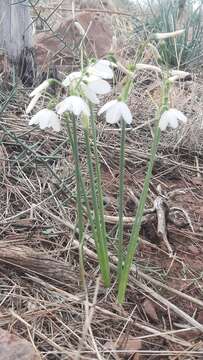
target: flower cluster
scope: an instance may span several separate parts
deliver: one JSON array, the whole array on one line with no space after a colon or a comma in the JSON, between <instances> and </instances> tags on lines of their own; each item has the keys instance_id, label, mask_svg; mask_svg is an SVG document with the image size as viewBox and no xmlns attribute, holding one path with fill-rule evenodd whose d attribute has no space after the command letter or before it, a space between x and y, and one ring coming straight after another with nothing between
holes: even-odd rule
<instances>
[{"instance_id":1,"label":"flower cluster","mask_svg":"<svg viewBox=\"0 0 203 360\"><path fill-rule=\"evenodd\" d=\"M38 112L30 119L29 124L38 124L41 129L52 128L56 131L60 131L61 127L60 120L62 115L67 112L74 114L76 118L81 118L85 127L90 122L82 120L90 118L90 103L98 105L100 102L100 96L110 93L111 87L108 81L112 79L114 75L112 68L117 65L109 61L103 59L91 64L81 71L73 72L66 77L62 82L62 86L67 89L68 96L67 96L53 108L53 102L51 102L50 107L43 109ZM122 119L128 124L132 124L132 115L126 103L127 95L108 102L98 111L98 115L106 112L106 121L111 124L117 123ZM186 77L190 73L179 70L170 70L166 72L161 67L149 64L136 63L135 67L135 71L154 71L166 81L167 80L169 84ZM179 121L185 123L187 119L183 113L175 109L170 109L163 113L160 119L159 126L161 131L165 131L167 127L175 128L179 125ZM40 97L45 93L47 89L55 80L53 79L48 79L31 92L30 97L32 98L26 110L26 115L32 111ZM168 33L154 34L153 38L160 40L171 37L175 37L183 33L185 30L179 30L174 32ZM133 81L134 74L127 70L128 76L131 76L131 81Z\"/></svg>"},{"instance_id":2,"label":"flower cluster","mask_svg":"<svg viewBox=\"0 0 203 360\"><path fill-rule=\"evenodd\" d=\"M32 117L29 122L30 125L39 124L40 128L43 129L51 127L56 131L60 131L60 117L63 113L68 112L73 113L77 118L85 116L85 117L89 118L90 114L90 109L88 103L99 104L100 102L98 95L105 95L111 91L111 85L106 81L113 78L113 73L112 66L117 66L114 64L107 60L99 60L94 64L90 65L83 71L73 72L66 77L62 83L62 86L68 89L70 96L65 97L64 99L55 106L55 111L47 108L41 110ZM103 106L98 113L99 115L106 111L106 121L112 124L118 122L122 118L126 123L130 124L132 121L132 115L127 105L123 101L113 100ZM47 89L53 80L52 79L48 79L38 86L30 95L32 99L25 112L28 114L32 111L38 100Z\"/></svg>"},{"instance_id":3,"label":"flower cluster","mask_svg":"<svg viewBox=\"0 0 203 360\"><path fill-rule=\"evenodd\" d=\"M181 111L169 107L170 89L175 81L186 77L189 73L178 70L168 70L164 66L160 67L158 61L156 65L138 63L126 69L118 64L126 76L122 81L122 91L117 99L109 101L98 110L98 116L105 113L107 122L111 124L121 122L119 173L119 183L118 206L119 211L118 222L118 228L116 237L118 256L117 278L118 282L118 302L123 303L129 272L135 251L139 242L139 234L144 210L147 199L153 167L160 138L160 132L166 130L169 126L173 129L177 128L180 122L186 123L187 118ZM69 127L67 122L67 128L75 166L77 214L79 241L81 245L86 224L86 214L92 229L92 234L94 239L103 280L106 287L110 286L110 269L108 256L107 233L103 204L103 196L98 147L97 149L96 125L91 116L94 112L91 104L100 105L100 96L107 94L111 91L111 86L108 81L112 79L114 75L113 68L114 64L107 60L98 60L80 71L72 72L59 84L68 94L59 101L52 97L46 108L39 110L29 121L29 125L39 125L41 129L51 128L55 131L60 131L62 114L67 121L68 113L73 114L70 118L73 126ZM160 105L157 110L157 115L159 119L156 123L154 132L152 149L143 188L137 209L127 251L124 251L123 223L125 182L125 162L126 126L132 123L133 117L127 103L135 79L134 72L138 71L154 71L162 80L162 88ZM87 160L90 183L87 198L86 184L83 180L77 134L76 122L79 118L84 129L84 141ZM27 115L31 112L40 98L46 93L48 87L54 82L59 83L59 81L49 78L30 93L31 100L26 110ZM155 34L154 39L161 40L183 34L184 30L179 30L172 33ZM83 263L83 252L80 251L81 274L84 274ZM160 56L156 49L151 46L154 57L158 60ZM75 22L83 37L84 31L80 24ZM92 129L89 136L88 128L90 122ZM88 211L84 212L84 205ZM89 195L92 196L89 203Z\"/></svg>"},{"instance_id":4,"label":"flower cluster","mask_svg":"<svg viewBox=\"0 0 203 360\"><path fill-rule=\"evenodd\" d=\"M77 118L84 115L88 117L90 116L90 110L88 105L88 101L95 104L99 104L99 100L98 95L103 95L109 93L111 90L111 86L105 79L113 79L113 71L111 67L112 63L106 60L99 60L96 64L89 65L84 72L74 72L67 76L62 83L63 86L68 88L69 96L65 97L61 102L56 105L55 110L46 108L41 110L34 115L29 122L30 125L35 124L39 124L40 128L43 129L51 127L56 131L60 131L60 116L65 112L72 112ZM32 99L26 110L26 114L28 114L32 111L40 97L41 97L54 80L48 79L38 86L30 95Z\"/></svg>"}]
</instances>

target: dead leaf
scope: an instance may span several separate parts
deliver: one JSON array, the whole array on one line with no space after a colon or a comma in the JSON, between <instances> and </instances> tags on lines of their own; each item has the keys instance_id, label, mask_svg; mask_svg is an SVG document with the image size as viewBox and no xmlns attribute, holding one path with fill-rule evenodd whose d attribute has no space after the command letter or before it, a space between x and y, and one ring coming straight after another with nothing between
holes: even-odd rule
<instances>
[{"instance_id":1,"label":"dead leaf","mask_svg":"<svg viewBox=\"0 0 203 360\"><path fill-rule=\"evenodd\" d=\"M138 353L134 355L132 360L139 360L140 358L140 353L139 355Z\"/></svg>"},{"instance_id":2,"label":"dead leaf","mask_svg":"<svg viewBox=\"0 0 203 360\"><path fill-rule=\"evenodd\" d=\"M108 341L105 345L106 350L107 349L116 350L126 350L126 352L119 353L119 357L123 359L133 354L137 355L139 355L134 353L142 348L142 344L141 340L135 337L130 336L128 337L124 335L120 337L119 340L112 341ZM140 357L136 358L134 359L136 360L140 359L138 358Z\"/></svg>"},{"instance_id":3,"label":"dead leaf","mask_svg":"<svg viewBox=\"0 0 203 360\"><path fill-rule=\"evenodd\" d=\"M199 255L200 251L199 250L196 246L192 245L190 245L189 247L188 245L188 250L189 250L191 254L196 255L196 256Z\"/></svg>"},{"instance_id":4,"label":"dead leaf","mask_svg":"<svg viewBox=\"0 0 203 360\"><path fill-rule=\"evenodd\" d=\"M0 360L41 360L40 356L36 353L32 345L26 340L8 332L2 329L0 329Z\"/></svg>"},{"instance_id":5,"label":"dead leaf","mask_svg":"<svg viewBox=\"0 0 203 360\"><path fill-rule=\"evenodd\" d=\"M197 321L201 324L203 324L203 310L201 310L198 314Z\"/></svg>"},{"instance_id":6,"label":"dead leaf","mask_svg":"<svg viewBox=\"0 0 203 360\"><path fill-rule=\"evenodd\" d=\"M203 185L203 178L201 177L196 176L198 177L193 177L192 179L192 183L195 185L201 185L199 186Z\"/></svg>"},{"instance_id":7,"label":"dead leaf","mask_svg":"<svg viewBox=\"0 0 203 360\"><path fill-rule=\"evenodd\" d=\"M195 341L196 338L200 336L201 333L200 330L194 328L194 329L183 331L179 333L177 333L177 336L180 338L186 340L184 341L188 341L192 342Z\"/></svg>"},{"instance_id":8,"label":"dead leaf","mask_svg":"<svg viewBox=\"0 0 203 360\"><path fill-rule=\"evenodd\" d=\"M157 322L158 321L159 321L155 307L153 303L153 302L148 299L146 299L143 304L144 309L147 315L153 320Z\"/></svg>"}]
</instances>

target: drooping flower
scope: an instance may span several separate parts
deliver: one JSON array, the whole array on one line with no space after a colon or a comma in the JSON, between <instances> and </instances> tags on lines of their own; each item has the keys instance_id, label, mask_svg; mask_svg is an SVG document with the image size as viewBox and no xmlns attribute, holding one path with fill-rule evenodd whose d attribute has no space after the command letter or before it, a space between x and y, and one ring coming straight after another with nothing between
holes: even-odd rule
<instances>
[{"instance_id":1,"label":"drooping flower","mask_svg":"<svg viewBox=\"0 0 203 360\"><path fill-rule=\"evenodd\" d=\"M76 80L79 80L81 78L82 80L82 72L78 71L79 72L73 72L70 74L63 80L62 85L67 87Z\"/></svg>"},{"instance_id":2,"label":"drooping flower","mask_svg":"<svg viewBox=\"0 0 203 360\"><path fill-rule=\"evenodd\" d=\"M136 65L136 69L139 70L150 70L155 71L161 73L162 73L161 67L160 69L158 66L157 66L149 64L137 63Z\"/></svg>"},{"instance_id":3,"label":"drooping flower","mask_svg":"<svg viewBox=\"0 0 203 360\"><path fill-rule=\"evenodd\" d=\"M26 109L26 114L28 114L32 111L40 97L41 97L41 93L37 93L31 100L27 108Z\"/></svg>"},{"instance_id":4,"label":"drooping flower","mask_svg":"<svg viewBox=\"0 0 203 360\"><path fill-rule=\"evenodd\" d=\"M100 59L102 60L98 60L96 63L89 66L88 65L87 72L90 74L88 75L92 75L100 77L104 79L112 79L114 74L113 75L113 71L110 66L116 66L116 65L107 60L106 60Z\"/></svg>"},{"instance_id":5,"label":"drooping flower","mask_svg":"<svg viewBox=\"0 0 203 360\"><path fill-rule=\"evenodd\" d=\"M111 87L109 83L106 81L98 77L92 76L88 77L90 78L86 78L86 81L81 83L81 87L84 93L84 94L92 103L99 104L99 98L96 96L99 95L104 95L110 92L111 91Z\"/></svg>"},{"instance_id":6,"label":"drooping flower","mask_svg":"<svg viewBox=\"0 0 203 360\"><path fill-rule=\"evenodd\" d=\"M31 92L29 96L32 97L37 96L35 95L40 94L49 87L51 79L48 79L43 82Z\"/></svg>"},{"instance_id":7,"label":"drooping flower","mask_svg":"<svg viewBox=\"0 0 203 360\"><path fill-rule=\"evenodd\" d=\"M44 108L38 112L30 119L29 124L30 125L39 125L41 129L50 128L54 128L52 129L58 132L61 128L60 124L60 120L56 113L54 111Z\"/></svg>"},{"instance_id":8,"label":"drooping flower","mask_svg":"<svg viewBox=\"0 0 203 360\"><path fill-rule=\"evenodd\" d=\"M159 129L160 127L161 131L165 131L167 127L170 127L174 129L178 127L180 121L181 122L186 123L187 121L187 119L185 115L180 111L174 108L171 108L163 113L161 116L159 123Z\"/></svg>"},{"instance_id":9,"label":"drooping flower","mask_svg":"<svg viewBox=\"0 0 203 360\"><path fill-rule=\"evenodd\" d=\"M172 31L174 32L158 33L152 34L152 37L155 39L159 40L163 40L169 38L173 38L178 36L182 34L183 32L184 34L185 29L180 29L182 30Z\"/></svg>"},{"instance_id":10,"label":"drooping flower","mask_svg":"<svg viewBox=\"0 0 203 360\"><path fill-rule=\"evenodd\" d=\"M84 94L92 103L99 104L99 99L96 95L103 95L108 93L112 90L110 84L106 81L97 76L90 75L90 76L83 75L82 72L72 72L74 73L69 74L63 82L62 84L65 86L69 86L76 87L81 88L81 89Z\"/></svg>"},{"instance_id":11,"label":"drooping flower","mask_svg":"<svg viewBox=\"0 0 203 360\"><path fill-rule=\"evenodd\" d=\"M29 104L26 110L26 114L29 114L32 110L41 96L44 90L46 90L49 86L52 80L54 79L47 79L38 86L31 92L29 96L33 98L32 99Z\"/></svg>"},{"instance_id":12,"label":"drooping flower","mask_svg":"<svg viewBox=\"0 0 203 360\"><path fill-rule=\"evenodd\" d=\"M90 110L88 106L84 100L81 97L77 96L70 96L68 97L67 97L62 101L58 104L56 106L56 112L60 115L64 113L65 112L69 112L73 113L77 117L84 114L85 115L89 117L90 115Z\"/></svg>"},{"instance_id":13,"label":"drooping flower","mask_svg":"<svg viewBox=\"0 0 203 360\"><path fill-rule=\"evenodd\" d=\"M131 112L128 107L124 102L117 100L113 100L107 103L99 110L98 115L100 115L105 112L106 112L106 121L111 124L117 123L121 118L128 124L131 124L132 120L132 116Z\"/></svg>"}]
</instances>

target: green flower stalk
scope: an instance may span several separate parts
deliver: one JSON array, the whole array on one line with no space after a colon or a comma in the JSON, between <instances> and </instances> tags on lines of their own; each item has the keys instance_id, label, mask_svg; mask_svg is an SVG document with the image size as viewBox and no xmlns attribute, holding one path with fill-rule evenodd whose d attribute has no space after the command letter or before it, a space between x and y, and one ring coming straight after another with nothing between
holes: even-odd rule
<instances>
[{"instance_id":1,"label":"green flower stalk","mask_svg":"<svg viewBox=\"0 0 203 360\"><path fill-rule=\"evenodd\" d=\"M76 186L76 190L77 194L76 193L77 213L78 230L79 236L79 257L80 269L81 279L83 286L85 286L85 282L84 261L83 247L84 243L84 232L83 211L83 207L82 200L83 190L81 186L81 174L78 147L77 133L76 122L72 115L72 133L71 130L69 121L69 116L65 116L66 124L67 129L74 159L75 167Z\"/></svg>"},{"instance_id":2,"label":"green flower stalk","mask_svg":"<svg viewBox=\"0 0 203 360\"><path fill-rule=\"evenodd\" d=\"M118 258L117 275L118 279L119 279L121 272L123 260L123 227L124 205L124 194L125 188L124 184L125 170L125 144L126 126L124 121L122 118L121 123L121 140L120 153L119 170L120 168L119 175L119 194L118 198L119 216L118 224L117 237L117 248Z\"/></svg>"},{"instance_id":3,"label":"green flower stalk","mask_svg":"<svg viewBox=\"0 0 203 360\"><path fill-rule=\"evenodd\" d=\"M118 198L119 218L118 222L117 239L117 251L118 257L117 276L118 280L120 277L122 268L123 260L123 235L124 231L123 227L124 205L124 197L125 187L124 183L125 173L125 147L126 129L126 125L124 120L122 117L121 122L121 134L120 149L119 172L119 194ZM124 85L123 91L120 97L121 101L126 102L127 102L132 85L132 77L130 77L126 82L125 87Z\"/></svg>"},{"instance_id":4,"label":"green flower stalk","mask_svg":"<svg viewBox=\"0 0 203 360\"><path fill-rule=\"evenodd\" d=\"M127 250L127 252L119 280L118 293L118 302L123 303L125 299L125 295L128 281L129 274L133 260L134 255L139 243L139 235L141 226L142 218L148 194L150 181L152 176L152 172L157 150L160 138L160 132L159 123L161 114L168 109L168 101L170 86L170 82L166 79L163 84L162 99L162 104L160 109L157 113L156 120L156 125L153 142L152 144L151 153L143 188L135 218L133 226L129 244Z\"/></svg>"},{"instance_id":5,"label":"green flower stalk","mask_svg":"<svg viewBox=\"0 0 203 360\"><path fill-rule=\"evenodd\" d=\"M88 217L91 227L93 238L95 240L95 244L97 252L99 253L99 248L97 238L97 231L93 217L93 216L87 195L87 192L83 178L79 161L77 148L75 146L76 141L76 137L73 138L73 135L70 127L69 118L67 114L65 117L67 130L69 139L73 154L75 164L77 160L77 177L80 181L80 189L78 193L78 194L82 195L82 197L84 201L84 205L86 208ZM84 237L85 236L81 237L81 231L79 231L79 236L82 240L80 243L80 262L81 272L83 283L85 282L84 275L83 253ZM88 133L89 122L89 119L85 116L83 116L81 120L84 128ZM80 213L80 217L78 216L81 220L81 211L79 214L79 208L78 211L79 215ZM83 205L80 201L81 210ZM82 229L81 225L79 229ZM78 209L78 205L77 203L77 207ZM83 225L83 229L84 231L84 227Z\"/></svg>"},{"instance_id":6,"label":"green flower stalk","mask_svg":"<svg viewBox=\"0 0 203 360\"><path fill-rule=\"evenodd\" d=\"M99 261L100 268L105 288L110 286L110 272L108 255L106 237L106 232L103 231L103 226L104 218L101 217L101 213L100 202L97 197L98 179L95 185L95 180L92 157L90 141L89 136L89 132L87 128L84 129L84 134L86 150L87 158L88 168L90 179L91 190L93 207L96 232L94 239L98 257ZM102 191L100 187L99 192Z\"/></svg>"}]
</instances>

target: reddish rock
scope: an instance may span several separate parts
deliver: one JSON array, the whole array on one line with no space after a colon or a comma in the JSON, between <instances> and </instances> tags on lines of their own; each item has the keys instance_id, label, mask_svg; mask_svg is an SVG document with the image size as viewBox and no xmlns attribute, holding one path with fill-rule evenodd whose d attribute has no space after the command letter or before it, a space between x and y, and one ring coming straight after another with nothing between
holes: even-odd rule
<instances>
[{"instance_id":1,"label":"reddish rock","mask_svg":"<svg viewBox=\"0 0 203 360\"><path fill-rule=\"evenodd\" d=\"M81 25L85 32L84 39L72 18L66 19L59 24L54 30L53 32L49 31L36 34L34 42L34 46L36 55L36 62L38 67L42 67L45 72L49 65L61 65L59 66L70 65L73 63L74 56L82 40L85 48L85 52L88 57L95 57L100 58L105 56L110 50L112 45L113 33L111 22L111 16L106 14L90 12L85 12L85 11L78 14L75 20Z\"/></svg>"},{"instance_id":2,"label":"reddish rock","mask_svg":"<svg viewBox=\"0 0 203 360\"><path fill-rule=\"evenodd\" d=\"M8 332L2 329L0 329L0 360L41 360L40 356L38 355L31 344L26 340Z\"/></svg>"}]
</instances>

